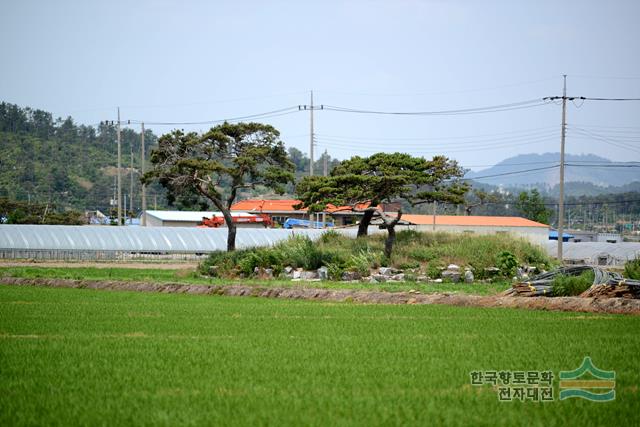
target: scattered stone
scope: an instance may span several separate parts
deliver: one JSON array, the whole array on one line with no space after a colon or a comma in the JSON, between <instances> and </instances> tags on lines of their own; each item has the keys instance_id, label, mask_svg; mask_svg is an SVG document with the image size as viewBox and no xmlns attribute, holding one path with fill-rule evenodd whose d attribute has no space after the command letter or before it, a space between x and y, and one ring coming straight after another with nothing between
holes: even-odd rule
<instances>
[{"instance_id":1,"label":"scattered stone","mask_svg":"<svg viewBox=\"0 0 640 427\"><path fill-rule=\"evenodd\" d=\"M342 282L343 281L356 281L362 278L362 276L359 272L351 271L344 271L341 277Z\"/></svg>"},{"instance_id":2,"label":"scattered stone","mask_svg":"<svg viewBox=\"0 0 640 427\"><path fill-rule=\"evenodd\" d=\"M410 298L407 300L407 304L416 304L417 302L416 298Z\"/></svg>"},{"instance_id":3,"label":"scattered stone","mask_svg":"<svg viewBox=\"0 0 640 427\"><path fill-rule=\"evenodd\" d=\"M399 274L403 273L403 270L401 269L391 268L392 275L393 274Z\"/></svg>"},{"instance_id":4,"label":"scattered stone","mask_svg":"<svg viewBox=\"0 0 640 427\"><path fill-rule=\"evenodd\" d=\"M318 276L320 280L328 280L328 269L326 266L322 266L317 270Z\"/></svg>"},{"instance_id":5,"label":"scattered stone","mask_svg":"<svg viewBox=\"0 0 640 427\"><path fill-rule=\"evenodd\" d=\"M388 277L381 274L376 274L371 276L378 282L386 282L388 278Z\"/></svg>"},{"instance_id":6,"label":"scattered stone","mask_svg":"<svg viewBox=\"0 0 640 427\"><path fill-rule=\"evenodd\" d=\"M313 279L317 279L318 277L318 272L316 271L303 271L301 272L300 273L300 278L303 280L307 280L309 281Z\"/></svg>"},{"instance_id":7,"label":"scattered stone","mask_svg":"<svg viewBox=\"0 0 640 427\"><path fill-rule=\"evenodd\" d=\"M484 269L486 276L490 277L492 276L496 276L500 273L500 269L496 267L489 267Z\"/></svg>"},{"instance_id":8,"label":"scattered stone","mask_svg":"<svg viewBox=\"0 0 640 427\"><path fill-rule=\"evenodd\" d=\"M292 273L294 269L290 266L286 266L284 269L284 273L288 275Z\"/></svg>"},{"instance_id":9,"label":"scattered stone","mask_svg":"<svg viewBox=\"0 0 640 427\"><path fill-rule=\"evenodd\" d=\"M442 273L442 279L447 280L448 280L455 283L459 282L461 278L461 274L459 271L451 270L447 270L443 272Z\"/></svg>"},{"instance_id":10,"label":"scattered stone","mask_svg":"<svg viewBox=\"0 0 640 427\"><path fill-rule=\"evenodd\" d=\"M392 276L393 274L392 269L388 267L380 267L379 270L379 274L385 276Z\"/></svg>"},{"instance_id":11,"label":"scattered stone","mask_svg":"<svg viewBox=\"0 0 640 427\"><path fill-rule=\"evenodd\" d=\"M525 267L525 270L528 275L534 275L538 273L538 268L535 266L529 266Z\"/></svg>"},{"instance_id":12,"label":"scattered stone","mask_svg":"<svg viewBox=\"0 0 640 427\"><path fill-rule=\"evenodd\" d=\"M460 269L460 267L459 266L454 264L450 264L447 268L448 271L459 271Z\"/></svg>"},{"instance_id":13,"label":"scattered stone","mask_svg":"<svg viewBox=\"0 0 640 427\"><path fill-rule=\"evenodd\" d=\"M438 278L438 279L431 280L428 282L433 283L443 283L443 279Z\"/></svg>"},{"instance_id":14,"label":"scattered stone","mask_svg":"<svg viewBox=\"0 0 640 427\"><path fill-rule=\"evenodd\" d=\"M466 270L464 276L464 282L467 283L473 283L475 278L474 277L473 272L470 270Z\"/></svg>"},{"instance_id":15,"label":"scattered stone","mask_svg":"<svg viewBox=\"0 0 640 427\"><path fill-rule=\"evenodd\" d=\"M398 274L393 274L395 275L391 276L391 280L398 281L405 281L405 275L404 273L400 273Z\"/></svg>"},{"instance_id":16,"label":"scattered stone","mask_svg":"<svg viewBox=\"0 0 640 427\"><path fill-rule=\"evenodd\" d=\"M369 279L369 283L380 283L374 278L376 277L371 276Z\"/></svg>"},{"instance_id":17,"label":"scattered stone","mask_svg":"<svg viewBox=\"0 0 640 427\"><path fill-rule=\"evenodd\" d=\"M292 273L292 278L295 279L301 279L301 273L303 273L299 270L293 270Z\"/></svg>"},{"instance_id":18,"label":"scattered stone","mask_svg":"<svg viewBox=\"0 0 640 427\"><path fill-rule=\"evenodd\" d=\"M264 269L264 274L266 278L272 279L274 277L273 273L273 269L269 268L265 268L267 269Z\"/></svg>"},{"instance_id":19,"label":"scattered stone","mask_svg":"<svg viewBox=\"0 0 640 427\"><path fill-rule=\"evenodd\" d=\"M424 275L419 275L421 276L417 276L416 281L419 282L427 282L429 281L429 277Z\"/></svg>"}]
</instances>

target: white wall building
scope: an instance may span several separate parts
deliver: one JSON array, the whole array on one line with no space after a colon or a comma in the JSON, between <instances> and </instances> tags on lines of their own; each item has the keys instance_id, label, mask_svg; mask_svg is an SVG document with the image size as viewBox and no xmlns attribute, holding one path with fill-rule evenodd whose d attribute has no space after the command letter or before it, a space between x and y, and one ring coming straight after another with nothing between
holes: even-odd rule
<instances>
[{"instance_id":1,"label":"white wall building","mask_svg":"<svg viewBox=\"0 0 640 427\"><path fill-rule=\"evenodd\" d=\"M398 230L407 228L427 232L431 231L455 233L470 233L482 235L491 234L509 233L514 236L523 238L537 245L545 246L549 239L549 226L545 224L540 223L519 217L477 216L456 216L436 215L434 224L434 215L422 215L404 214L401 219L408 225L398 225Z\"/></svg>"},{"instance_id":2,"label":"white wall building","mask_svg":"<svg viewBox=\"0 0 640 427\"><path fill-rule=\"evenodd\" d=\"M222 212L206 211L170 211L148 210L142 215L146 215L146 227L196 227L201 224L204 218L212 218L212 216L222 217ZM263 224L259 222L238 222L236 226L244 228L264 228ZM259 218L258 216L244 212L232 212L231 215L235 217L252 217Z\"/></svg>"}]
</instances>

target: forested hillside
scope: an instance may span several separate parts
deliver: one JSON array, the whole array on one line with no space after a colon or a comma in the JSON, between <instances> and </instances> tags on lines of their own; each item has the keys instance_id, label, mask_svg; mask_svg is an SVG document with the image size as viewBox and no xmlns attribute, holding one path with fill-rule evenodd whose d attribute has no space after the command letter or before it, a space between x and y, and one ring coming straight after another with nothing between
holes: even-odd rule
<instances>
[{"instance_id":1,"label":"forested hillside","mask_svg":"<svg viewBox=\"0 0 640 427\"><path fill-rule=\"evenodd\" d=\"M71 117L54 119L51 113L2 102L0 106L0 198L37 203L54 203L61 208L72 208L80 211L97 209L109 214L111 200L115 198L117 151L115 124L100 123L96 127L76 124ZM141 206L140 181L140 166L141 134L132 126L124 125L122 129L122 193L127 196L127 208L130 204L131 173L133 176L133 199L134 211L138 212ZM147 191L149 208L165 208L169 206L165 196L167 192L158 184L151 184ZM295 148L288 148L289 155L296 167L297 178L309 173L309 159L306 154ZM185 198L173 201L174 207L180 209L193 209L208 208L202 201ZM145 143L147 156L156 145L157 137L150 129L145 131ZM242 197L272 197L263 188L243 192ZM314 164L314 173L319 175L323 173L324 154ZM338 161L327 155L327 163L330 171ZM288 197L292 196L294 187L290 184ZM133 152L133 168L131 161L131 152Z\"/></svg>"},{"instance_id":2,"label":"forested hillside","mask_svg":"<svg viewBox=\"0 0 640 427\"><path fill-rule=\"evenodd\" d=\"M117 156L116 130L114 125L101 124L96 127L75 124L71 117L54 120L51 113L0 102L0 196L20 201L30 201L42 203L55 202L58 206L92 210L99 209L108 212L114 192ZM130 194L130 173L134 175L134 206L140 206L139 181L141 139L139 132L123 126L122 133L123 181L123 193ZM148 129L145 133L145 144L151 150L157 137ZM151 192L158 191L162 202L164 192L152 187ZM133 150L133 170L131 166L131 150Z\"/></svg>"}]
</instances>

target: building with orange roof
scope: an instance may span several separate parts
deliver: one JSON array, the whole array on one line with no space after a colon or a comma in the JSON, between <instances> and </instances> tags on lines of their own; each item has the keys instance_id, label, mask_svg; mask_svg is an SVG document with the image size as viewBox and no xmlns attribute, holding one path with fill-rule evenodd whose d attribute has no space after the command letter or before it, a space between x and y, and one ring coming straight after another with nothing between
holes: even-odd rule
<instances>
[{"instance_id":1,"label":"building with orange roof","mask_svg":"<svg viewBox=\"0 0 640 427\"><path fill-rule=\"evenodd\" d=\"M300 200L292 199L273 200L255 199L248 199L239 201L231 206L231 211L238 211L247 212L255 214L267 214L275 223L284 224L287 218L300 219L311 219L306 209L297 209L294 207L300 203ZM355 212L349 207L337 207L330 204L324 213L331 217L336 224L343 226L357 223L359 217L363 215L361 212ZM363 204L361 208L365 208L368 206Z\"/></svg>"},{"instance_id":2,"label":"building with orange roof","mask_svg":"<svg viewBox=\"0 0 640 427\"><path fill-rule=\"evenodd\" d=\"M544 224L520 217L486 216L474 216L426 215L404 214L398 229L413 229L419 231L437 231L454 233L485 234L495 234L508 233L528 240L535 244L544 245L549 239L549 226Z\"/></svg>"}]
</instances>

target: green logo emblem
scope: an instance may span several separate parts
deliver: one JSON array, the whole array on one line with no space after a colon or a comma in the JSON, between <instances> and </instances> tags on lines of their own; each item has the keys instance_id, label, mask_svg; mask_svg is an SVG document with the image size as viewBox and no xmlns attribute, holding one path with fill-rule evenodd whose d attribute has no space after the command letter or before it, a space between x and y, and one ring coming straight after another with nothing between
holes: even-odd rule
<instances>
[{"instance_id":1,"label":"green logo emblem","mask_svg":"<svg viewBox=\"0 0 640 427\"><path fill-rule=\"evenodd\" d=\"M561 371L559 375L560 381L559 385L560 389L560 400L572 398L581 398L593 401L602 402L611 401L615 399L615 371L605 371L598 368L594 365L590 357L585 357L580 367L572 371Z\"/></svg>"}]
</instances>

